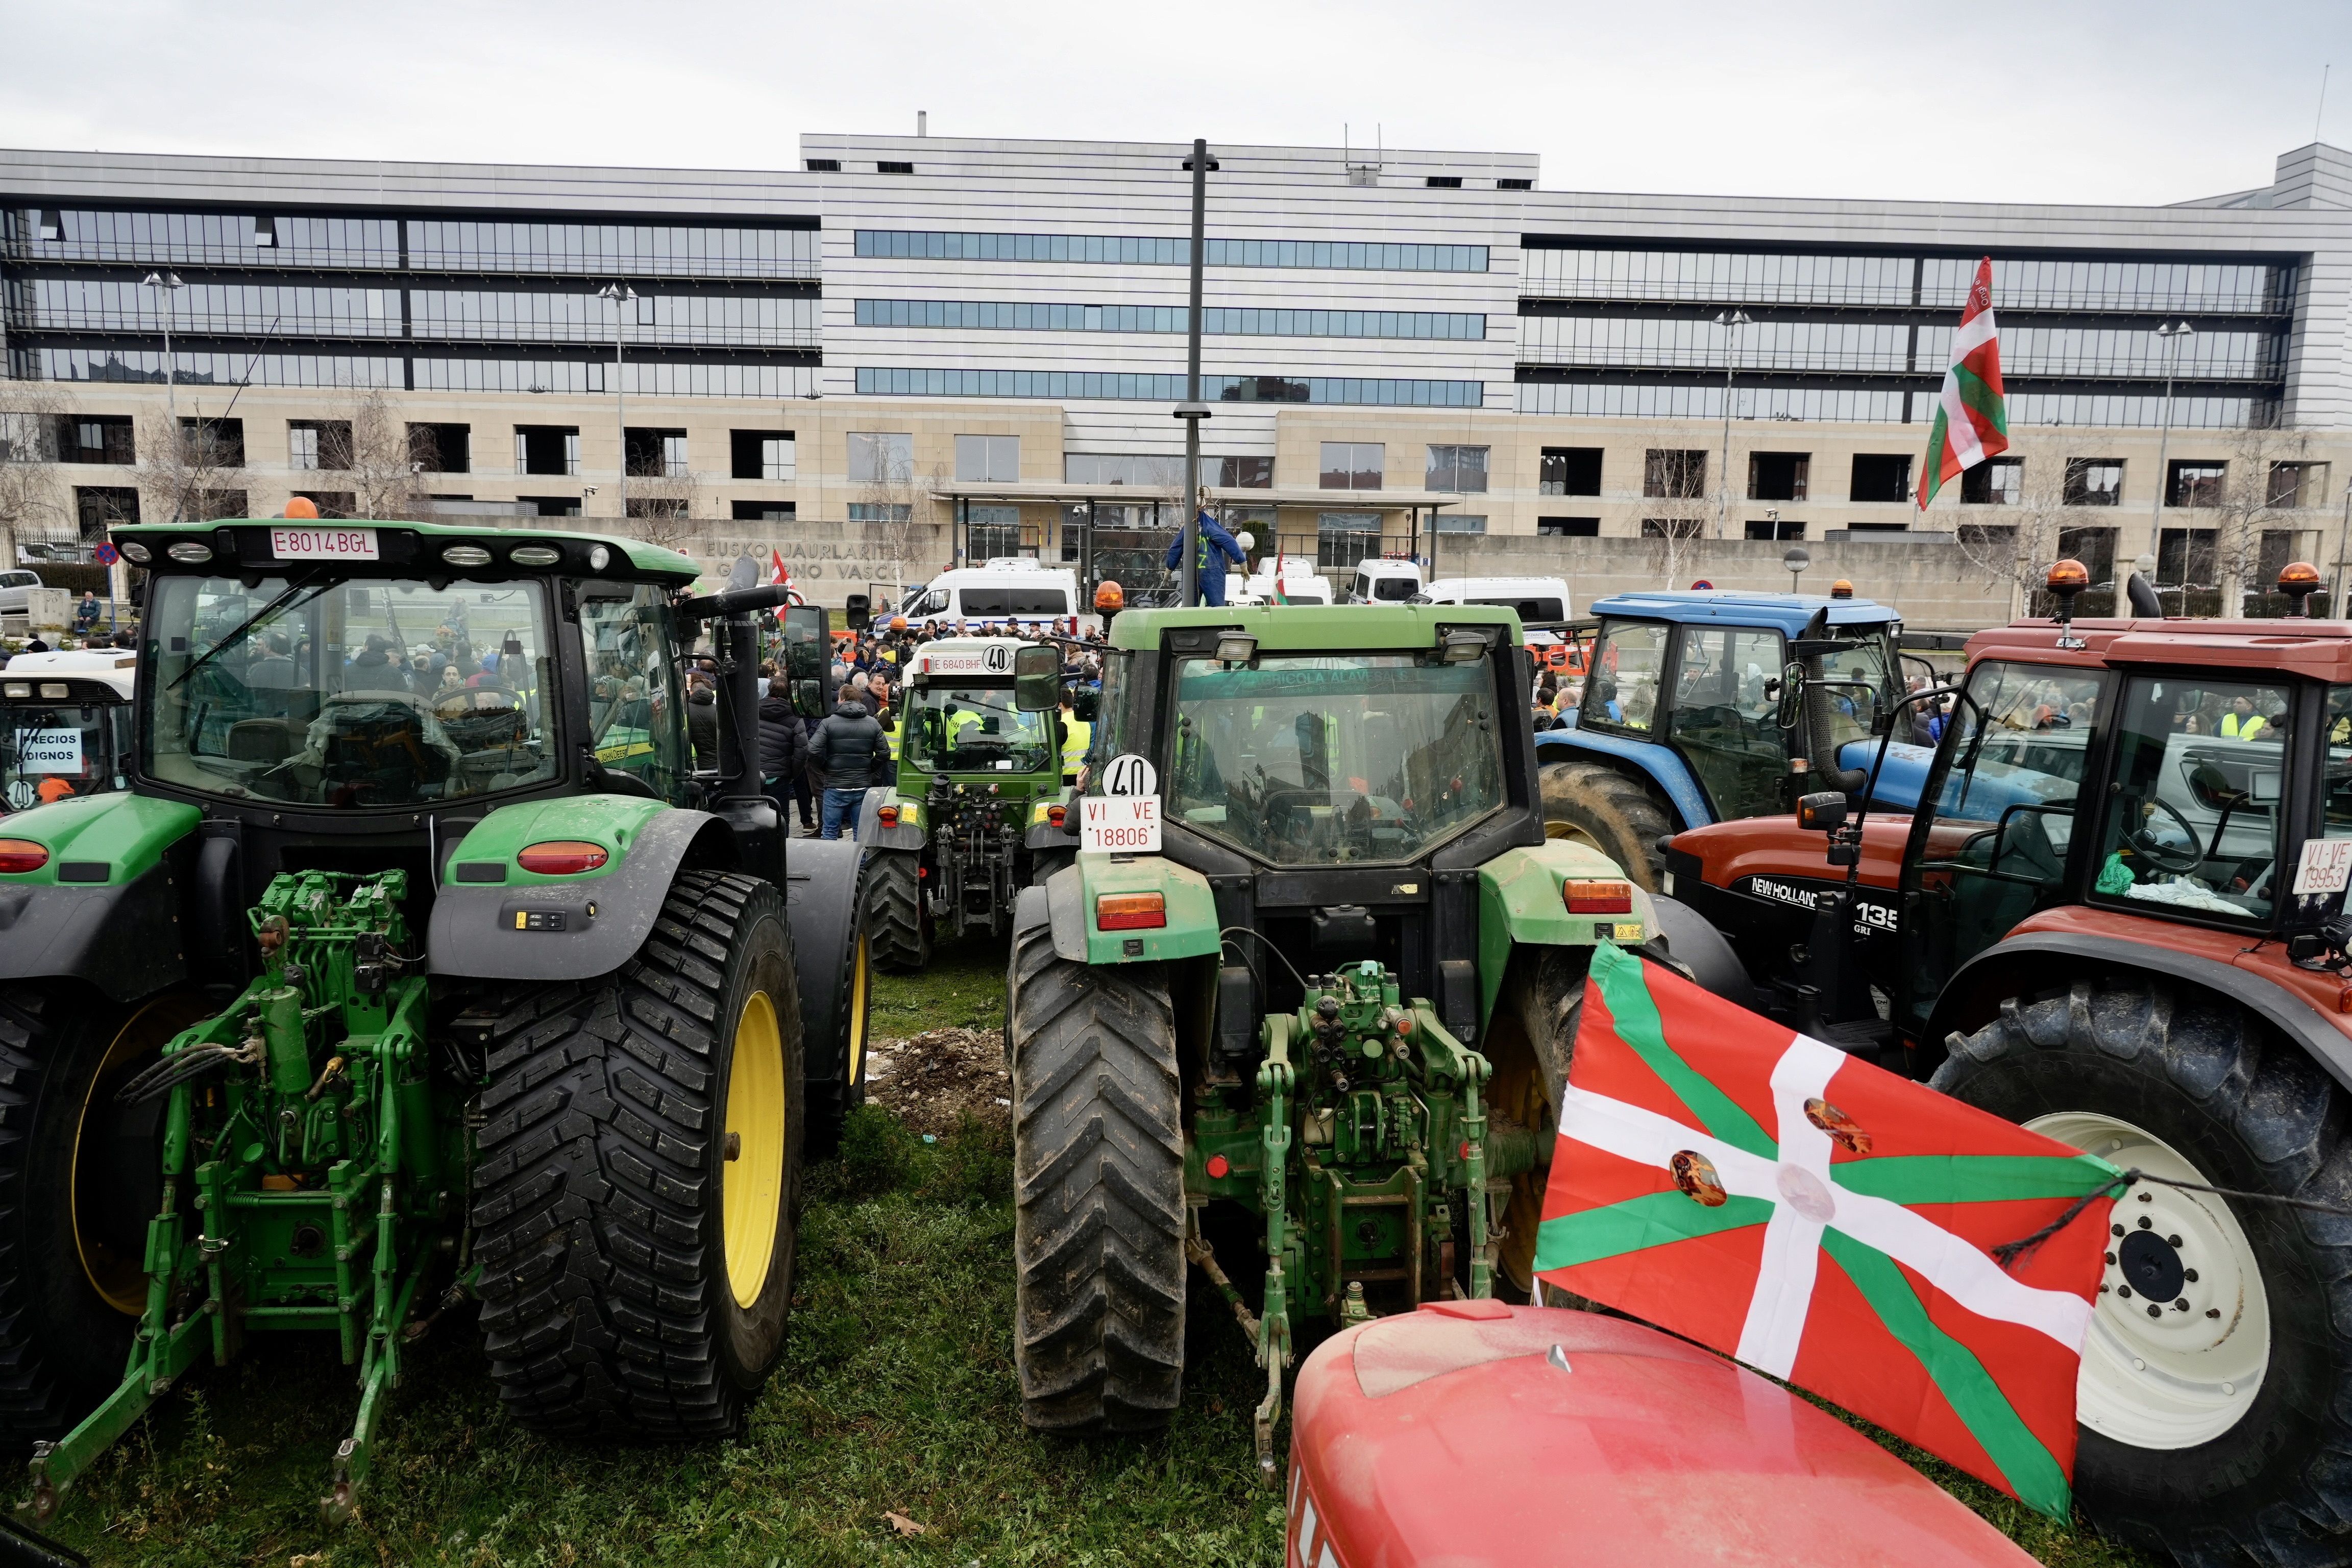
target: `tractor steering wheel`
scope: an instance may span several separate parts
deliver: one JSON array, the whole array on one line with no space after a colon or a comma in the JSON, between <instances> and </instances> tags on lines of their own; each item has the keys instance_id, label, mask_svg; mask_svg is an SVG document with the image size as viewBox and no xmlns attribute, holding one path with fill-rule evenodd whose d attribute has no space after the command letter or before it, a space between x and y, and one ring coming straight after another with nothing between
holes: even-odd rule
<instances>
[{"instance_id":1,"label":"tractor steering wheel","mask_svg":"<svg viewBox=\"0 0 2352 1568\"><path fill-rule=\"evenodd\" d=\"M2179 874L2193 873L2203 861L2204 855L2196 828L2178 808L2158 797L2153 797L2146 804L2151 811L2163 811L2179 825L2189 842L2187 849L2166 846L2145 827L2132 831L2126 837L2130 846L2160 869Z\"/></svg>"}]
</instances>

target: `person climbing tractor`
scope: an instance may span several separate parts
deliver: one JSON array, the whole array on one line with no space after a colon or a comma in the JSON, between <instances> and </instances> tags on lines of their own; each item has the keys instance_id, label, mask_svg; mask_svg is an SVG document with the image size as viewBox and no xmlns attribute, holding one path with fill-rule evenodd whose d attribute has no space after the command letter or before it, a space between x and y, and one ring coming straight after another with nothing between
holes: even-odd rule
<instances>
[{"instance_id":1,"label":"person climbing tractor","mask_svg":"<svg viewBox=\"0 0 2352 1568\"><path fill-rule=\"evenodd\" d=\"M1195 604L1222 607L1226 604L1224 563L1245 568L1247 559L1232 535L1203 509L1197 516L1196 584ZM1173 571L1181 566L1183 538L1181 530L1169 547L1162 564Z\"/></svg>"}]
</instances>

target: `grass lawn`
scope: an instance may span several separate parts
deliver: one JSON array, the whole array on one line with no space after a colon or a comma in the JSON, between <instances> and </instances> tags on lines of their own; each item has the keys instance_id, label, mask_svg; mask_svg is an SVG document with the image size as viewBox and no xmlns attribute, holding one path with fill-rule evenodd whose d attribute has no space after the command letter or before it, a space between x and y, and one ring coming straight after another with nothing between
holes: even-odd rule
<instances>
[{"instance_id":1,"label":"grass lawn","mask_svg":"<svg viewBox=\"0 0 2352 1568\"><path fill-rule=\"evenodd\" d=\"M1201 1304L1182 1413L1165 1437L1095 1444L1039 1439L1021 1429L1011 1367L1010 1149L1001 1124L969 1122L928 1145L877 1110L854 1121L841 1158L812 1170L789 1351L740 1441L690 1449L595 1447L544 1440L505 1420L490 1390L470 1315L450 1317L414 1350L409 1382L394 1397L358 1521L332 1531L319 1521L331 1455L353 1414L354 1379L323 1339L287 1339L276 1355L193 1376L70 1494L52 1531L99 1563L294 1567L624 1563L772 1568L824 1564L1275 1564L1282 1543L1280 1498L1255 1483L1248 1415L1260 1388L1237 1331L1223 1309ZM877 1038L1000 1020L1003 947L970 942L945 950L924 977L877 983L873 1022ZM2051 1564L2124 1568L2145 1561L2048 1522L1932 1460L1922 1467Z\"/></svg>"}]
</instances>

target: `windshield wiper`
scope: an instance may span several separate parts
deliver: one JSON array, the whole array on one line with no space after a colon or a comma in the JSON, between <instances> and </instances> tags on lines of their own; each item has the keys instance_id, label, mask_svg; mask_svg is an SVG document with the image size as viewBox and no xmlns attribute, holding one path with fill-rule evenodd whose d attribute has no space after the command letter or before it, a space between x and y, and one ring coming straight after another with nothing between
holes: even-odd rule
<instances>
[{"instance_id":1,"label":"windshield wiper","mask_svg":"<svg viewBox=\"0 0 2352 1568\"><path fill-rule=\"evenodd\" d=\"M175 689L229 647L240 642L253 626L278 612L298 594L307 591L315 593L323 591L326 584L304 581L292 584L208 650L193 660L188 668L165 689Z\"/></svg>"}]
</instances>

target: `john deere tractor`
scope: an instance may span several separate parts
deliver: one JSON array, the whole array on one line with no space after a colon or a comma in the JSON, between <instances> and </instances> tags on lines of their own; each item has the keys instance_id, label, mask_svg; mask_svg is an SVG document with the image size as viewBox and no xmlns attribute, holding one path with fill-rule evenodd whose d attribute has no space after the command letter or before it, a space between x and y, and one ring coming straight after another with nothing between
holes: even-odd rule
<instances>
[{"instance_id":1,"label":"john deere tractor","mask_svg":"<svg viewBox=\"0 0 2352 1568\"><path fill-rule=\"evenodd\" d=\"M935 933L954 936L974 928L999 936L1007 927L1017 891L1031 881L1037 864L1067 863L1071 838L1064 822L1061 723L1053 702L1041 710L1023 710L1013 700L1016 661L1057 673L1059 659L1053 647L1012 637L954 637L921 645L911 658L905 677L894 788L869 791L857 823L856 838L874 850L867 875L867 917L876 963L887 970L915 971L927 964Z\"/></svg>"},{"instance_id":2,"label":"john deere tractor","mask_svg":"<svg viewBox=\"0 0 2352 1568\"><path fill-rule=\"evenodd\" d=\"M490 1375L515 1417L546 1432L688 1440L733 1432L780 1353L791 1297L801 1159L856 1090L865 998L855 846L793 846L757 787L755 616L782 591L755 587L689 598L690 560L623 539L409 523L228 522L118 528L121 553L149 574L125 790L37 806L0 827L0 1437L30 1454L38 1512L182 1377L305 1331L334 1337L361 1385L325 1505L348 1512L413 1342L447 1310L476 1299ZM683 670L706 634L719 673L721 766L696 772L684 727Z\"/></svg>"},{"instance_id":3,"label":"john deere tractor","mask_svg":"<svg viewBox=\"0 0 2352 1568\"><path fill-rule=\"evenodd\" d=\"M1588 845L1547 837L1528 710L1532 665L1507 608L1403 606L1131 610L1116 620L1085 793L1069 803L1082 834L1075 862L1021 895L1014 918L1006 1028L1014 1090L1018 1369L1027 1423L1043 1429L1143 1430L1166 1424L1179 1403L1184 1367L1188 1261L1231 1303L1267 1377L1256 1433L1267 1468L1283 1373L1306 1334L1445 1296L1526 1295L1559 1098L1591 952L1610 942L1717 984L1746 984L1721 939ZM1024 710L1053 701L1050 673L1015 692Z\"/></svg>"}]
</instances>

